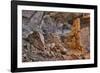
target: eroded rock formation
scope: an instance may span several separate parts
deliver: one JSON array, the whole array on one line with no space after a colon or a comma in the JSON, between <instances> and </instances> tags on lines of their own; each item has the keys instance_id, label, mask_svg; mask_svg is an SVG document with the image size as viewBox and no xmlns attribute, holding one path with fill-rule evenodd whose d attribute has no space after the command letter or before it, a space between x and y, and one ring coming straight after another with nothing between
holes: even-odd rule
<instances>
[{"instance_id":1,"label":"eroded rock formation","mask_svg":"<svg viewBox=\"0 0 100 73\"><path fill-rule=\"evenodd\" d=\"M84 22L86 20L82 15L84 14L80 13L72 13L54 12L37 11L33 11L23 10L22 15L22 21L23 19L22 26L22 60L23 62L27 62L42 61L50 61L63 60L67 60L84 59L88 59L90 58L90 54L89 49L90 51L90 44L89 46L90 40L89 40L90 38L89 22L89 18L88 17L88 21Z\"/></svg>"}]
</instances>

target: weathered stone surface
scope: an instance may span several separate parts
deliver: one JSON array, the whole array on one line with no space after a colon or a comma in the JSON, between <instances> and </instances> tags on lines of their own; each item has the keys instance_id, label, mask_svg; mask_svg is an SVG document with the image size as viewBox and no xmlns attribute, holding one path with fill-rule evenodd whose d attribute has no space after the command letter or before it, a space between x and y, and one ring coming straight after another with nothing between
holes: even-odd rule
<instances>
[{"instance_id":1,"label":"weathered stone surface","mask_svg":"<svg viewBox=\"0 0 100 73\"><path fill-rule=\"evenodd\" d=\"M33 33L29 35L27 39L28 39L29 43L35 47L36 48L42 50L44 50L45 46L44 37L40 32L34 31Z\"/></svg>"},{"instance_id":2,"label":"weathered stone surface","mask_svg":"<svg viewBox=\"0 0 100 73\"><path fill-rule=\"evenodd\" d=\"M73 49L74 49L78 50L76 49L81 49L80 46L81 46L80 39L80 18L75 19L73 20L73 24L71 29L71 33L70 31L68 38L67 36L64 41L65 45L69 46L67 47Z\"/></svg>"},{"instance_id":3,"label":"weathered stone surface","mask_svg":"<svg viewBox=\"0 0 100 73\"><path fill-rule=\"evenodd\" d=\"M27 10L22 10L22 16L24 17L29 18L37 11Z\"/></svg>"},{"instance_id":4,"label":"weathered stone surface","mask_svg":"<svg viewBox=\"0 0 100 73\"><path fill-rule=\"evenodd\" d=\"M90 40L90 32L89 27L87 24L85 27L81 26L81 21L79 17L83 14L81 13L71 13L55 12L51 12L37 11L33 11L23 10L22 13L22 61L25 62L45 61L50 61L67 60L85 59L89 59L90 57L90 44L89 46ZM71 23L68 21L71 20ZM84 21L83 19L82 24Z\"/></svg>"},{"instance_id":5,"label":"weathered stone surface","mask_svg":"<svg viewBox=\"0 0 100 73\"><path fill-rule=\"evenodd\" d=\"M63 58L66 60L74 60L79 59L77 56L73 55L63 55Z\"/></svg>"},{"instance_id":6,"label":"weathered stone surface","mask_svg":"<svg viewBox=\"0 0 100 73\"><path fill-rule=\"evenodd\" d=\"M36 12L31 18L29 23L25 24L22 25L23 29L22 27L23 33L22 34L23 38L27 38L29 34L30 34L34 31L37 31L42 32L42 30L40 28L41 21L43 14L43 12ZM27 13L26 10L25 12Z\"/></svg>"},{"instance_id":7,"label":"weathered stone surface","mask_svg":"<svg viewBox=\"0 0 100 73\"><path fill-rule=\"evenodd\" d=\"M51 34L48 34L47 39L47 41L46 41L49 45L50 48L55 48L53 49L58 48L55 50L59 50L63 53L67 53L67 49L63 46L63 43L58 35L53 33L49 33Z\"/></svg>"},{"instance_id":8,"label":"weathered stone surface","mask_svg":"<svg viewBox=\"0 0 100 73\"><path fill-rule=\"evenodd\" d=\"M49 15L45 15L42 21L41 27L45 34L46 33L54 33L56 28L56 24L55 23L51 18Z\"/></svg>"},{"instance_id":9,"label":"weathered stone surface","mask_svg":"<svg viewBox=\"0 0 100 73\"><path fill-rule=\"evenodd\" d=\"M84 27L86 28L81 29L80 36L82 37L80 37L82 45L83 45L85 49L90 50L90 31L89 33L90 29L88 27Z\"/></svg>"}]
</instances>

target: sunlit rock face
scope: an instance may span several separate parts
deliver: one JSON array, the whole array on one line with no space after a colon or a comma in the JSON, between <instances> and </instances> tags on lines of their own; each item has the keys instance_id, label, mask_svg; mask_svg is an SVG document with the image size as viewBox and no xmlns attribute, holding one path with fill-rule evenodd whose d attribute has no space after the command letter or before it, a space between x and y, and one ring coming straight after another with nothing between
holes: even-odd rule
<instances>
[{"instance_id":1,"label":"sunlit rock face","mask_svg":"<svg viewBox=\"0 0 100 73\"><path fill-rule=\"evenodd\" d=\"M37 11L27 10L23 10L22 13L22 61L25 62L45 61L51 61L64 60L68 60L85 59L89 59L90 57L90 29L89 14L81 13L77 13L59 12L55 12Z\"/></svg>"}]
</instances>

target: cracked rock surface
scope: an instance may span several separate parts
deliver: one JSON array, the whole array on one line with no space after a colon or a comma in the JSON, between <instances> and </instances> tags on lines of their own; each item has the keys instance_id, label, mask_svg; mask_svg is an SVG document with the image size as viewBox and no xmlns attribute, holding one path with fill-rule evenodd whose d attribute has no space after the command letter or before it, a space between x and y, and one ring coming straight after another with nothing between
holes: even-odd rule
<instances>
[{"instance_id":1,"label":"cracked rock surface","mask_svg":"<svg viewBox=\"0 0 100 73\"><path fill-rule=\"evenodd\" d=\"M84 19L84 15L86 16L88 15L89 17L89 14L81 13L77 13L53 12L37 11L27 10L23 10L22 13L22 61L25 62L45 61L50 61L67 60L85 59L90 59L90 27L89 29L90 25L89 19ZM75 18L76 20L75 22ZM80 38L77 38L78 37ZM78 45L75 45L76 44Z\"/></svg>"}]
</instances>

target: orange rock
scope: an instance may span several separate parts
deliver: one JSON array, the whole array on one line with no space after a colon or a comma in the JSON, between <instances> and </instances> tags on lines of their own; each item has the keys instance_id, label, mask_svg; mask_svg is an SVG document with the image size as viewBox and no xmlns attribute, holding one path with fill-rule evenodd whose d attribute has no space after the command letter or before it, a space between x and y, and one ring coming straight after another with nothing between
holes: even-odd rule
<instances>
[{"instance_id":1,"label":"orange rock","mask_svg":"<svg viewBox=\"0 0 100 73\"><path fill-rule=\"evenodd\" d=\"M77 57L82 55L87 52L83 47L81 43L80 34L80 18L77 18L73 20L73 24L71 30L71 32L70 32L68 37L64 40L64 44L68 46L67 47L69 48L69 51L66 53L69 55L73 55L77 56Z\"/></svg>"}]
</instances>

